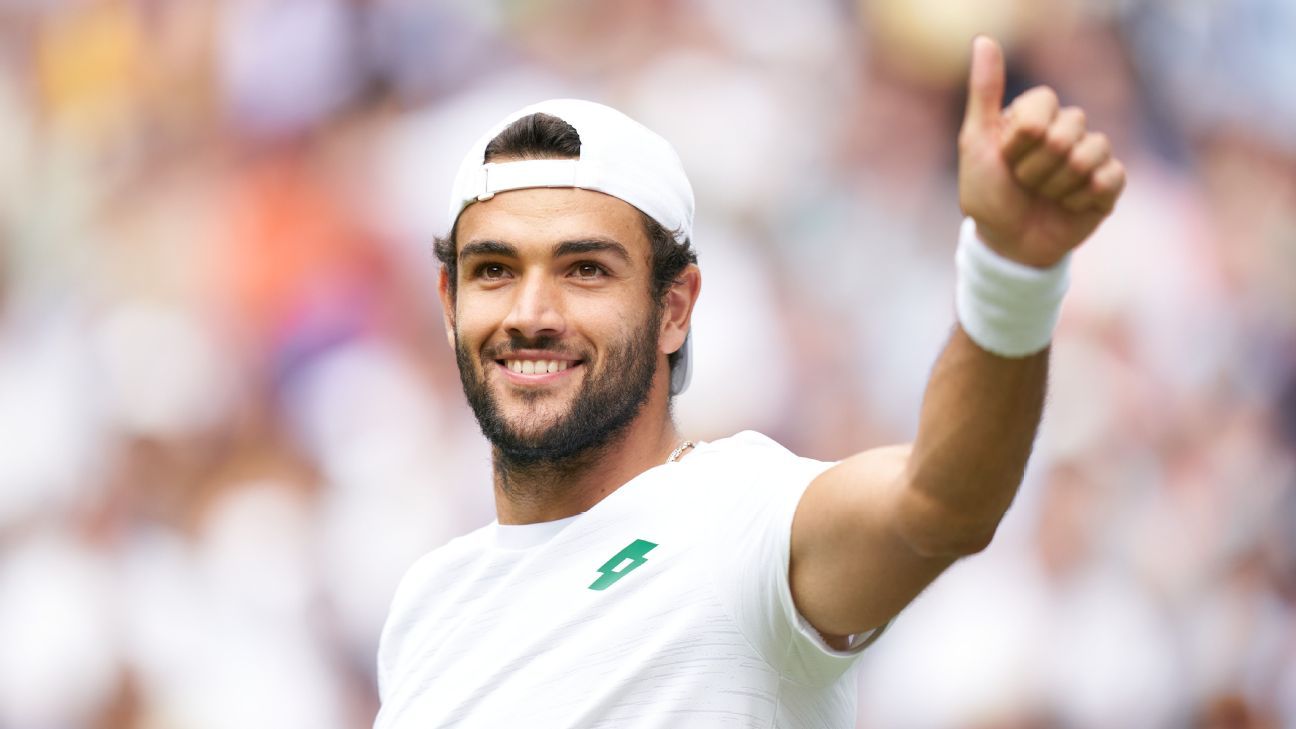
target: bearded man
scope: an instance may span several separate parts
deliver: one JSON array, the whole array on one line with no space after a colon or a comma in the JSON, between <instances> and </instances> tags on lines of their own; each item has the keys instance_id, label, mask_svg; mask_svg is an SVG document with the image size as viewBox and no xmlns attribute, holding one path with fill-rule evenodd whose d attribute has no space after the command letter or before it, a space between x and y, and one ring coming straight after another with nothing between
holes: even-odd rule
<instances>
[{"instance_id":1,"label":"bearded man","mask_svg":"<svg viewBox=\"0 0 1296 729\"><path fill-rule=\"evenodd\" d=\"M966 217L957 248L956 327L930 375L913 444L868 450L834 464L801 458L753 431L702 444L685 439L671 418L670 400L688 385L690 317L702 283L692 244L693 196L678 157L664 139L615 110L586 101L555 100L524 108L487 131L467 155L456 177L447 238L439 243L441 301L467 398L493 450L496 522L449 543L414 564L397 591L378 655L381 708L375 727L853 727L856 659L900 610L955 560L987 546L1019 485L1041 414L1051 335L1066 284L1067 257L1109 214L1124 185L1124 168L1077 108L1062 108L1046 86L1030 90L1003 111L1004 63L998 44L980 37L974 43L968 105L959 140L959 201Z\"/></svg>"}]
</instances>

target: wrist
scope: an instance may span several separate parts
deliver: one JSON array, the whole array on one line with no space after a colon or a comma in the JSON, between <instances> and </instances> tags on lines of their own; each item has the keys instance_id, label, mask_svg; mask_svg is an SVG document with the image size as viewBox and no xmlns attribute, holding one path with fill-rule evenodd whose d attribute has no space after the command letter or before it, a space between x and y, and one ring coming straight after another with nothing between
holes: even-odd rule
<instances>
[{"instance_id":1,"label":"wrist","mask_svg":"<svg viewBox=\"0 0 1296 729\"><path fill-rule=\"evenodd\" d=\"M956 293L956 308L959 322L972 340L985 350L1000 356L1014 358L1030 356L1047 347L1060 314L1061 303L1069 283L1069 254L1050 267L1039 268L1012 260L996 252L979 237L975 221L966 217L961 227L956 259L958 278Z\"/></svg>"}]
</instances>

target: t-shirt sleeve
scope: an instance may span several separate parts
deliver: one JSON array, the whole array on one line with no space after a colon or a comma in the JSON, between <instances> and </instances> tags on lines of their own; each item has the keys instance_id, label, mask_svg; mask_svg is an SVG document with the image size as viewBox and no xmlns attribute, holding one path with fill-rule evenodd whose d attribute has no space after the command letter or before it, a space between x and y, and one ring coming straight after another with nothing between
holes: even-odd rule
<instances>
[{"instance_id":1,"label":"t-shirt sleeve","mask_svg":"<svg viewBox=\"0 0 1296 729\"><path fill-rule=\"evenodd\" d=\"M852 666L860 652L870 645L886 626L854 637L846 650L831 648L795 607L789 583L789 568L792 520L802 495L811 481L834 464L797 457L766 438L769 447L752 449L749 453L735 455L743 459L743 466L732 470L735 477L746 481L729 485L740 492L716 537L720 540L715 581L724 602L746 638L770 665L787 679L803 685L815 686L832 683Z\"/></svg>"}]
</instances>

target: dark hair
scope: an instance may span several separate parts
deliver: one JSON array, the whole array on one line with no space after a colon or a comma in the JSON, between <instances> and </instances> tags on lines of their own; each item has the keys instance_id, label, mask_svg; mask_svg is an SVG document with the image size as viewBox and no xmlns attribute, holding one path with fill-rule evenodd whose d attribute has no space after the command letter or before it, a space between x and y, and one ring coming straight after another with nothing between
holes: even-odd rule
<instances>
[{"instance_id":1,"label":"dark hair","mask_svg":"<svg viewBox=\"0 0 1296 729\"><path fill-rule=\"evenodd\" d=\"M579 159L581 141L577 130L562 119L547 114L537 113L520 118L509 125L486 146L483 163L503 158L516 159ZM651 292L654 301L661 305L666 293L689 264L698 262L690 240L679 241L674 233L646 214L640 212L646 236L650 244L652 277ZM455 299L457 280L457 221L449 236L435 239L434 251L447 273L451 298ZM672 369L679 355L678 351L669 356Z\"/></svg>"}]
</instances>

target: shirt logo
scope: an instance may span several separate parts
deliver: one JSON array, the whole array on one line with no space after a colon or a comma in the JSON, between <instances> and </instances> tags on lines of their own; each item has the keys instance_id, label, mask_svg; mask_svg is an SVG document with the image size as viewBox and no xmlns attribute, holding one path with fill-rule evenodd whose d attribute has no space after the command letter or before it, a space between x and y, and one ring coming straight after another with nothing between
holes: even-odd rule
<instances>
[{"instance_id":1,"label":"shirt logo","mask_svg":"<svg viewBox=\"0 0 1296 729\"><path fill-rule=\"evenodd\" d=\"M642 539L636 539L608 560L598 571L603 574L588 587L592 590L605 590L626 575L646 562L645 555L659 545Z\"/></svg>"}]
</instances>

